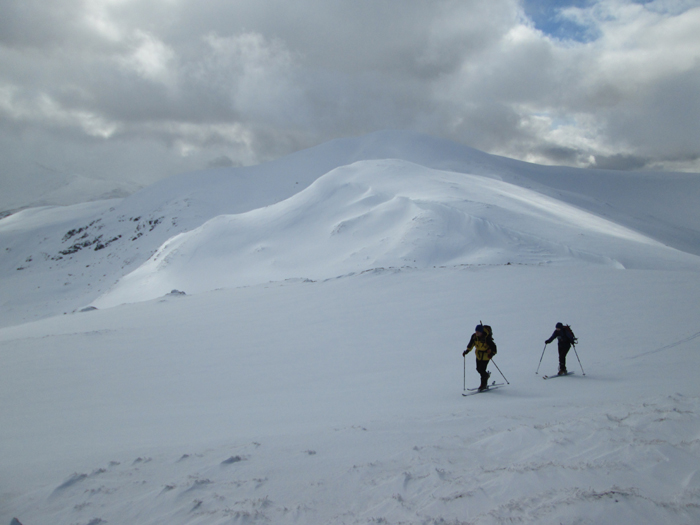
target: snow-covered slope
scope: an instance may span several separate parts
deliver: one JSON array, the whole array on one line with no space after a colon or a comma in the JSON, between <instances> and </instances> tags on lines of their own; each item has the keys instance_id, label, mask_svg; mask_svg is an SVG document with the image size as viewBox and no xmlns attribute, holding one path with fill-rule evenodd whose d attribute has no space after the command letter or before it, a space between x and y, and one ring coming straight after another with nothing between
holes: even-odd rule
<instances>
[{"instance_id":1,"label":"snow-covered slope","mask_svg":"<svg viewBox=\"0 0 700 525\"><path fill-rule=\"evenodd\" d=\"M17 518L25 525L300 523L357 524L536 523L684 524L700 522L700 332L699 328L700 178L694 174L617 173L533 166L411 133L384 132L330 143L261 166L181 175L120 200L26 210L0 221L0 525ZM488 393L462 398L462 388L478 383L472 355L461 355L476 322L492 324L498 346L492 378L510 384ZM572 324L581 342L567 360L575 375L543 381L557 367L556 345L543 346L558 321Z\"/></svg>"},{"instance_id":2,"label":"snow-covered slope","mask_svg":"<svg viewBox=\"0 0 700 525\"><path fill-rule=\"evenodd\" d=\"M134 183L101 180L78 175L69 175L46 168L40 173L26 174L13 187L6 179L0 188L0 218L22 209L49 206L66 206L93 201L123 198L139 190L139 186Z\"/></svg>"},{"instance_id":3,"label":"snow-covered slope","mask_svg":"<svg viewBox=\"0 0 700 525\"><path fill-rule=\"evenodd\" d=\"M697 321L700 281L687 271L621 270L599 266L512 266L381 270L324 282L282 282L157 300L51 319L0 330L0 394L5 401L0 412L0 524L17 516L23 524L84 525L89 523L198 524L525 523L690 524L700 519L700 389L697 378L700 332ZM511 384L497 390L465 398L461 388L478 384L473 355L460 356L475 325L480 319L493 325L499 350L495 362ZM541 375L556 371L556 345L547 346L538 375L534 373L556 320L572 323L581 343L567 361L574 375L543 382ZM493 379L504 381L492 364Z\"/></svg>"},{"instance_id":4,"label":"snow-covered slope","mask_svg":"<svg viewBox=\"0 0 700 525\"><path fill-rule=\"evenodd\" d=\"M667 247L639 233L526 188L485 177L431 169L401 160L361 161L329 172L304 190L283 202L243 214L218 216L198 228L170 239L142 266L122 279L112 291L92 303L99 307L156 298L176 289L197 293L224 287L235 287L294 278L323 279L385 267L425 267L467 264L601 264L621 268L675 268L700 269L699 258Z\"/></svg>"},{"instance_id":5,"label":"snow-covered slope","mask_svg":"<svg viewBox=\"0 0 700 525\"><path fill-rule=\"evenodd\" d=\"M490 155L447 141L409 132L385 131L358 138L336 140L263 165L244 168L218 169L181 175L153 185L122 200L105 201L91 206L26 210L0 221L0 288L0 327L69 312L88 306L181 233L191 232L218 217L216 224L228 220L220 216L255 212L256 219L247 233L248 238L269 236L263 218L319 197L316 192L302 192L321 177L329 179L324 187L344 185L339 175L329 175L334 169L362 162L354 171L365 172L363 184L370 189L374 171L373 160L399 159L406 162L406 177L412 180L412 194L420 193L422 184L437 185L432 176L452 181L429 198L441 210L448 208L464 220L506 227L510 236L514 230L501 215L518 216L522 199L532 201L533 194L554 218L555 208L571 204L594 220L607 219L613 228L625 227L668 246L696 255L700 254L700 193L697 174L620 173L537 166ZM584 255L587 245L582 236L561 241L570 229L566 222L556 235L526 242L529 247L542 252L542 262L561 259L561 251L570 246L574 258ZM419 237L410 240L431 248L430 227L393 223L400 231L390 232L392 225L383 225L385 236L399 244L407 228ZM625 249L602 250L596 246L590 259L636 267L638 256ZM487 186L487 178L495 185L483 194L498 192L497 183L512 197L509 203L490 204L468 188L471 180ZM491 260L503 263L515 244L504 239L493 241L482 235L475 245L489 246L488 251L504 255ZM376 167L386 195L401 196L401 173L387 178L387 170ZM361 250L363 241L373 246L374 240L356 235L332 260L348 259L343 250ZM406 265L408 250L396 250L394 261L384 256L381 265ZM275 273L286 277L311 278L303 269ZM450 238L458 243L472 232L451 229ZM256 268L235 269L241 276L251 271L257 283L262 273ZM455 206L452 188L472 205ZM353 203L343 202L347 210L336 210L336 217L352 213ZM443 259L454 264L439 253L424 258L425 264ZM355 265L345 265L340 273L364 269L355 259ZM365 203L365 217L381 215L386 204L370 213ZM434 210L431 217L439 222L453 220ZM276 260L290 255L277 247ZM678 255L666 250L672 262L678 264ZM248 259L254 266L265 253ZM461 258L465 264L478 259L473 256ZM371 255L364 268L372 267ZM333 217L318 217L322 223ZM56 214L66 218L54 222ZM264 208L278 204L273 211ZM302 207L295 214L306 214Z\"/></svg>"}]
</instances>

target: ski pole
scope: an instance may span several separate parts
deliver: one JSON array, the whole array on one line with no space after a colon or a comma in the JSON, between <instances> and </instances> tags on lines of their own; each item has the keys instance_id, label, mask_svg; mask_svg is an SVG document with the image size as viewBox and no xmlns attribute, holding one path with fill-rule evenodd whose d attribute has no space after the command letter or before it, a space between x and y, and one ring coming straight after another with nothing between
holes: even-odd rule
<instances>
[{"instance_id":1,"label":"ski pole","mask_svg":"<svg viewBox=\"0 0 700 525\"><path fill-rule=\"evenodd\" d=\"M492 358L491 361L497 369L499 372L503 377L507 384L510 384L506 377L504 375L501 371L500 369Z\"/></svg>"},{"instance_id":2,"label":"ski pole","mask_svg":"<svg viewBox=\"0 0 700 525\"><path fill-rule=\"evenodd\" d=\"M463 385L463 390L466 390L466 357L467 356L463 355L464 366Z\"/></svg>"},{"instance_id":3,"label":"ski pole","mask_svg":"<svg viewBox=\"0 0 700 525\"><path fill-rule=\"evenodd\" d=\"M547 344L545 343L541 357L536 371L536 375L538 375L538 372L541 365L542 359L546 349Z\"/></svg>"},{"instance_id":4,"label":"ski pole","mask_svg":"<svg viewBox=\"0 0 700 525\"><path fill-rule=\"evenodd\" d=\"M575 345L572 344L576 356L580 366L583 374L584 376L586 375L584 370L583 369L580 359L576 350L576 349Z\"/></svg>"}]
</instances>

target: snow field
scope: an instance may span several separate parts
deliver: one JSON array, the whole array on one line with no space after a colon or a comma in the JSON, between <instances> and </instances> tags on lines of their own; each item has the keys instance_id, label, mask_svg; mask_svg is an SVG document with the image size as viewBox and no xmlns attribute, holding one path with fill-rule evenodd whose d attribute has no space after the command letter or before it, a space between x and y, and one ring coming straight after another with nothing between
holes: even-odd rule
<instances>
[{"instance_id":1,"label":"snow field","mask_svg":"<svg viewBox=\"0 0 700 525\"><path fill-rule=\"evenodd\" d=\"M500 523L513 520L536 523L691 523L696 520L700 490L700 426L696 373L698 334L692 330L699 283L685 272L623 271L599 267L510 266L425 269L383 269L321 282L288 281L188 296L170 296L148 302L55 318L1 331L4 366L0 375L3 398L15 401L3 411L3 480L22 470L33 490L11 500L11 513L30 523L138 522L143 523ZM468 399L461 396L463 367L462 351L478 319L493 325L499 350L495 360L512 385ZM568 361L575 375L544 382L539 377L556 369L556 345L547 346L539 376L534 374L544 343L557 319L571 323L581 340L577 349L586 373L584 377L572 352ZM468 387L478 382L471 354L466 359Z\"/></svg>"}]
</instances>

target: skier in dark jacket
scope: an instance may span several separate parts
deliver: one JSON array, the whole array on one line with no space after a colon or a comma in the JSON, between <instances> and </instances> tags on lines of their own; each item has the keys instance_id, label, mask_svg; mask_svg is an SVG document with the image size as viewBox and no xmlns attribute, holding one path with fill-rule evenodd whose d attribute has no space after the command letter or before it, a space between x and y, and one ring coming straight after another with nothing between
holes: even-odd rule
<instances>
[{"instance_id":1,"label":"skier in dark jacket","mask_svg":"<svg viewBox=\"0 0 700 525\"><path fill-rule=\"evenodd\" d=\"M566 356L571 347L572 342L562 323L558 322L555 327L555 330L549 339L545 340L545 344L550 344L556 338L558 341L559 367L558 375L563 375L567 373L566 364Z\"/></svg>"},{"instance_id":2,"label":"skier in dark jacket","mask_svg":"<svg viewBox=\"0 0 700 525\"><path fill-rule=\"evenodd\" d=\"M480 324L475 327L475 332L471 337L466 349L463 353L465 357L474 347L476 358L476 369L481 378L480 391L488 388L488 380L491 374L486 369L490 360L497 352L497 347L491 335L486 333L484 326Z\"/></svg>"}]
</instances>

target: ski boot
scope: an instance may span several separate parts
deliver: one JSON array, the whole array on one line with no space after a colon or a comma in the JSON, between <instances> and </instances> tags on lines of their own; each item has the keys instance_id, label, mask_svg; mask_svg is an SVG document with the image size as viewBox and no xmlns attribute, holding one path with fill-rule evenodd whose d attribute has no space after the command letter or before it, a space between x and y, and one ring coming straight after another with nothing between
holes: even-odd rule
<instances>
[{"instance_id":1,"label":"ski boot","mask_svg":"<svg viewBox=\"0 0 700 525\"><path fill-rule=\"evenodd\" d=\"M482 381L480 386L477 390L482 391L488 389L488 381L490 377L491 374L488 370L486 373L486 377L485 381L482 377Z\"/></svg>"}]
</instances>

